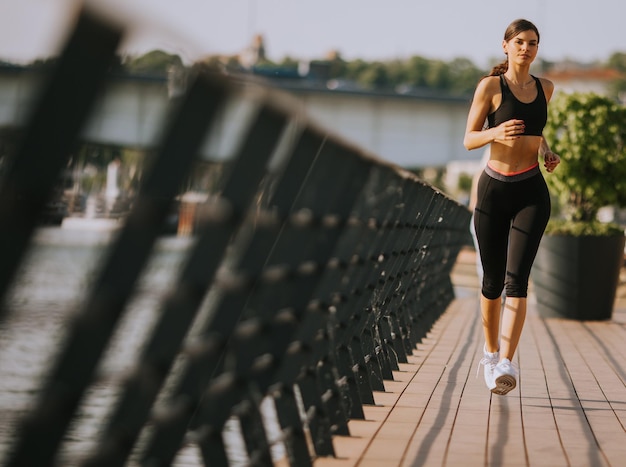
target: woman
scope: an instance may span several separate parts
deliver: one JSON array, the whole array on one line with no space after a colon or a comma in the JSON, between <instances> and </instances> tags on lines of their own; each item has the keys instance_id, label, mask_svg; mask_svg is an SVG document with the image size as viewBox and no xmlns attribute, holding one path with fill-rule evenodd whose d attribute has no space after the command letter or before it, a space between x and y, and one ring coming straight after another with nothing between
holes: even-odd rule
<instances>
[{"instance_id":1,"label":"woman","mask_svg":"<svg viewBox=\"0 0 626 467\"><path fill-rule=\"evenodd\" d=\"M464 140L465 147L470 150L489 145L489 160L479 179L474 217L474 227L478 242L483 274L481 294L481 310L485 340L483 360L485 381L492 393L503 395L515 388L518 372L512 361L518 345L526 315L528 280L539 244L550 215L550 199L546 184L539 167L538 156L543 157L546 170L551 173L561 161L550 149L542 134L547 118L547 106L554 89L553 83L530 75L530 67L537 54L540 39L538 29L530 21L519 19L508 25L502 44L507 59L479 82L470 108ZM502 328L500 337L500 318L503 289L506 293L506 304L502 314Z\"/></svg>"}]
</instances>

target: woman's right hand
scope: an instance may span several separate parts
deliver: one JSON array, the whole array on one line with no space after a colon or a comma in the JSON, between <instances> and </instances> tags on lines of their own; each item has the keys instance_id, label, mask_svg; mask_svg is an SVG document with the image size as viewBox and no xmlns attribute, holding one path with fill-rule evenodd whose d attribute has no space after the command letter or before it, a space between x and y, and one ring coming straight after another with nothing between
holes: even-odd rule
<instances>
[{"instance_id":1,"label":"woman's right hand","mask_svg":"<svg viewBox=\"0 0 626 467\"><path fill-rule=\"evenodd\" d=\"M524 132L525 127L524 120L512 119L502 123L493 129L494 133L494 141L505 141L518 139Z\"/></svg>"}]
</instances>

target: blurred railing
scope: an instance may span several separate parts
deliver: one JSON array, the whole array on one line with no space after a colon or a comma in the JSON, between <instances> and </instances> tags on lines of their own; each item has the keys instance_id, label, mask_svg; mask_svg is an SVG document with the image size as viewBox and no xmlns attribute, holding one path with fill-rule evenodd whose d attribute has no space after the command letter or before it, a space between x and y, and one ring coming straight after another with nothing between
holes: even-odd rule
<instances>
[{"instance_id":1,"label":"blurred railing","mask_svg":"<svg viewBox=\"0 0 626 467\"><path fill-rule=\"evenodd\" d=\"M248 108L239 147L227 163L219 192L205 202L180 274L159 307L157 318L129 375L118 385L116 402L102 422L95 449L81 461L84 466L120 466L132 459L143 465L169 465L184 445L196 445L206 466L230 465L222 430L234 416L240 423L249 465L272 465L272 444L280 443L291 466L310 466L316 456L333 456L332 435L349 435L347 420L364 418L363 404L374 404L373 391L382 391L399 363L405 361L454 297L449 275L459 250L466 243L469 211L409 173L369 156L308 122L271 91L238 87L218 77L198 71L173 108L132 208L104 257L86 299L71 320L32 410L16 430L15 441L8 456L7 466L53 465L83 398L97 378L97 369L154 250L165 219L206 138L218 137L224 110L235 101ZM84 12L35 106L13 160L8 161L0 191L0 299L4 300L33 238L38 220L105 79L123 32ZM269 434L261 403L270 400L275 408L279 435ZM7 318L7 306L1 306L0 320Z\"/></svg>"}]
</instances>

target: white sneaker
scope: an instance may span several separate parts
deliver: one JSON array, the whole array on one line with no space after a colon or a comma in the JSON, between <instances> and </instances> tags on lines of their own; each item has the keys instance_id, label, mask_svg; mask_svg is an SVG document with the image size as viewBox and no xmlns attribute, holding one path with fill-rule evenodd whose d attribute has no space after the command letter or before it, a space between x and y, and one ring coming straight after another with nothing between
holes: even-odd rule
<instances>
[{"instance_id":1,"label":"white sneaker","mask_svg":"<svg viewBox=\"0 0 626 467\"><path fill-rule=\"evenodd\" d=\"M516 387L516 381L518 377L518 370L514 364L508 359L504 358L496 365L493 371L494 386L491 390L492 393L500 395L504 395L506 394Z\"/></svg>"},{"instance_id":2,"label":"white sneaker","mask_svg":"<svg viewBox=\"0 0 626 467\"><path fill-rule=\"evenodd\" d=\"M499 360L499 352L492 352L494 353L487 352L485 345L483 348L483 358L479 362L477 374L481 364L484 368L484 378L488 389L493 390L496 386L494 375L494 370Z\"/></svg>"}]
</instances>

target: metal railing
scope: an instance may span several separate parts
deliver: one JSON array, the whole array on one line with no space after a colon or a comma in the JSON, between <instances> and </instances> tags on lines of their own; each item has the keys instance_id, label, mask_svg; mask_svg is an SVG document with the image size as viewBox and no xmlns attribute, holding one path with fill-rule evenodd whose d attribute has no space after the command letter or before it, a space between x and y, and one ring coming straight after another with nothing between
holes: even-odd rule
<instances>
[{"instance_id":1,"label":"metal railing","mask_svg":"<svg viewBox=\"0 0 626 467\"><path fill-rule=\"evenodd\" d=\"M466 242L470 211L411 174L368 155L310 123L273 92L244 90L221 77L198 71L173 108L130 213L104 255L93 284L78 312L68 321L66 333L30 413L21 422L7 458L7 466L53 465L82 401L97 377L98 367L135 292L141 274L152 254L173 199L189 173L206 138L218 133L224 108L235 99L248 103L251 117L221 181L221 190L206 203L179 274L159 308L155 324L142 346L132 372L116 386L116 403L102 420L96 447L79 462L85 466L115 466L132 461L144 465L170 465L183 446L196 445L206 466L231 465L223 435L225 424L234 417L239 421L248 465L272 465L272 444L280 443L291 466L311 465L316 456L333 456L332 435L349 435L348 419L364 419L363 404L374 404L373 391L382 391L400 362L404 362L455 296L449 276L459 250ZM38 219L103 84L123 32L99 18L83 13L29 119L15 157L8 163L0 190L0 299L4 300L32 241ZM270 435L260 406L269 399L275 407L278 435ZM1 306L0 320L7 318L8 306Z\"/></svg>"}]
</instances>

